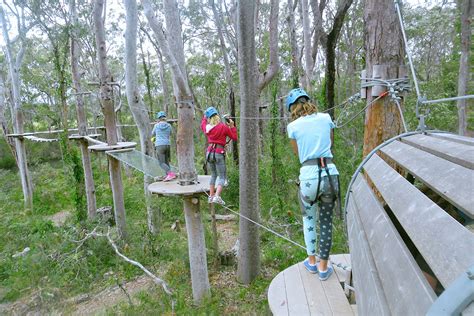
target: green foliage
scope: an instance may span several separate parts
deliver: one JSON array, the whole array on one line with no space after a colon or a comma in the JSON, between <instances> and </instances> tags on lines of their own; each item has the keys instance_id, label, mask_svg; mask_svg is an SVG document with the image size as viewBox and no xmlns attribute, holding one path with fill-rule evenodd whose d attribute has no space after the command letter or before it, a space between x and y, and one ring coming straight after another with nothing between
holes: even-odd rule
<instances>
[{"instance_id":1,"label":"green foliage","mask_svg":"<svg viewBox=\"0 0 474 316\"><path fill-rule=\"evenodd\" d=\"M4 138L0 138L0 169L11 169L15 168L16 164L15 159L11 153L10 149Z\"/></svg>"}]
</instances>

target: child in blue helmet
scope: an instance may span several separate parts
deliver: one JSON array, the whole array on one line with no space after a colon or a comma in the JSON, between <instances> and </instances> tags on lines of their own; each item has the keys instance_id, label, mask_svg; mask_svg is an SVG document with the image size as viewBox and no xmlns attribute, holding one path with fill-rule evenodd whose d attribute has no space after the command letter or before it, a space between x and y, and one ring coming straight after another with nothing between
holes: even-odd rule
<instances>
[{"instance_id":1,"label":"child in blue helmet","mask_svg":"<svg viewBox=\"0 0 474 316\"><path fill-rule=\"evenodd\" d=\"M163 111L161 111L156 114L158 121L153 127L152 134L155 138L155 146L160 166L165 172L166 176L163 181L168 181L172 180L176 178L176 174L171 170L169 162L170 160L170 142L171 126L166 120L166 113Z\"/></svg>"},{"instance_id":2,"label":"child in blue helmet","mask_svg":"<svg viewBox=\"0 0 474 316\"><path fill-rule=\"evenodd\" d=\"M303 264L310 273L318 273L321 280L327 280L333 272L332 266L328 264L329 254L332 243L332 225L333 211L338 191L338 172L332 160L331 146L332 130L335 126L330 116L324 113L318 113L317 106L311 102L307 93L302 89L297 88L290 91L286 101L287 108L291 114L291 123L287 126L287 130L291 145L301 164L299 179L300 181L299 200L303 216L303 222L304 236L308 257ZM319 267L316 262L316 251L317 241L319 246Z\"/></svg>"},{"instance_id":3,"label":"child in blue helmet","mask_svg":"<svg viewBox=\"0 0 474 316\"><path fill-rule=\"evenodd\" d=\"M206 158L207 162L211 169L210 194L208 201L210 203L217 203L223 205L225 204L221 197L221 193L225 185L226 177L225 152L225 148L227 137L235 141L237 140L237 130L232 120L226 118L226 124L222 123L217 111L214 107L209 107L205 112L201 122L201 128L207 138L209 146L207 147Z\"/></svg>"}]
</instances>

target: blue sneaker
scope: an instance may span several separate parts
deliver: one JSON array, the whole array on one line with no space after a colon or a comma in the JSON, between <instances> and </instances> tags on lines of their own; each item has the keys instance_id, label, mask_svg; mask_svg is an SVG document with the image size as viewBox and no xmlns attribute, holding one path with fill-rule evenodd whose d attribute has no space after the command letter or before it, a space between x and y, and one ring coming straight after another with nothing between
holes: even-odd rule
<instances>
[{"instance_id":1,"label":"blue sneaker","mask_svg":"<svg viewBox=\"0 0 474 316\"><path fill-rule=\"evenodd\" d=\"M313 265L310 264L308 259L309 258L305 259L303 263L305 267L308 271L309 272L313 274L319 273L318 272L317 264Z\"/></svg>"},{"instance_id":2,"label":"blue sneaker","mask_svg":"<svg viewBox=\"0 0 474 316\"><path fill-rule=\"evenodd\" d=\"M333 269L331 265L329 265L326 271L322 272L321 270L319 273L319 278L321 281L325 281L325 280L329 279L329 278L332 274L334 270Z\"/></svg>"}]
</instances>

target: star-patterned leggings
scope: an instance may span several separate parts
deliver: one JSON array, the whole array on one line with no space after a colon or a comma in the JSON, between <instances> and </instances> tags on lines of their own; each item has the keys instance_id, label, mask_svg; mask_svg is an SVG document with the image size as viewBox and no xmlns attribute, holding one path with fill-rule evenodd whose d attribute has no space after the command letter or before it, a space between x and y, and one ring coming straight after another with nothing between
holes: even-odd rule
<instances>
[{"instance_id":1,"label":"star-patterned leggings","mask_svg":"<svg viewBox=\"0 0 474 316\"><path fill-rule=\"evenodd\" d=\"M333 211L335 204L328 176L323 176L321 180L319 192L319 198L317 202L311 205L309 201L314 201L316 197L316 192L318 185L318 178L314 179L302 181L300 185L300 202L303 212L303 225L305 242L308 255L316 255L317 241L319 245L319 257L324 260L328 260L332 242L332 225ZM337 176L331 176L334 187L337 194L338 188ZM317 228L319 222L319 230Z\"/></svg>"}]
</instances>

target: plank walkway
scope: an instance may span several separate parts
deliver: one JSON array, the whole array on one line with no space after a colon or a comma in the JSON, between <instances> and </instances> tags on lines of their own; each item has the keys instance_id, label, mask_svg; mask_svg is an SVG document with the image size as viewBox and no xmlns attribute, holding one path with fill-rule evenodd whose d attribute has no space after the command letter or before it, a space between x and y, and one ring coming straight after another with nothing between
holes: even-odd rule
<instances>
[{"instance_id":1,"label":"plank walkway","mask_svg":"<svg viewBox=\"0 0 474 316\"><path fill-rule=\"evenodd\" d=\"M302 262L296 264L279 273L272 281L269 287L268 294L268 300L271 311L275 315L357 315L356 305L351 305L345 296L342 284L346 280L347 271L336 266L337 262L350 267L350 255L346 254L340 254L338 255L331 255L330 259L334 265L335 273L327 281L320 281L317 275L311 274L305 269Z\"/></svg>"}]
</instances>

